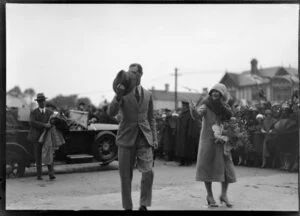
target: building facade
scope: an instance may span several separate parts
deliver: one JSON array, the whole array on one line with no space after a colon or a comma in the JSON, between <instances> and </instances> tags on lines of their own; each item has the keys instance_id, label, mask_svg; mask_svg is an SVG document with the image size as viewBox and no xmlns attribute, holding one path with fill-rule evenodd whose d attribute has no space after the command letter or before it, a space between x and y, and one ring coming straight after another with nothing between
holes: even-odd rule
<instances>
[{"instance_id":1,"label":"building facade","mask_svg":"<svg viewBox=\"0 0 300 216\"><path fill-rule=\"evenodd\" d=\"M18 114L17 119L20 121L29 121L30 109L31 111L30 107L27 102L25 98L21 96L16 95L7 93L6 96L6 107L13 109L16 109Z\"/></svg>"},{"instance_id":2,"label":"building facade","mask_svg":"<svg viewBox=\"0 0 300 216\"><path fill-rule=\"evenodd\" d=\"M175 92L171 91L169 91L169 85L165 83L165 90L156 90L153 88L149 90L152 92L153 101L155 110L166 109L174 110L175 108ZM182 104L180 103L183 101L192 101L196 103L201 99L203 98L205 93L201 93L183 92L177 92L177 107L181 109Z\"/></svg>"},{"instance_id":3,"label":"building facade","mask_svg":"<svg viewBox=\"0 0 300 216\"><path fill-rule=\"evenodd\" d=\"M245 100L250 103L259 99L259 94L263 91L267 100L277 102L282 102L290 98L294 90L299 90L299 80L298 69L293 68L289 67L281 67L283 66L276 67L262 68L258 69L257 64L258 62L255 58L250 61L251 66L250 70L239 73L225 72L225 73L220 82L226 85L231 96L232 97L238 100Z\"/></svg>"}]
</instances>

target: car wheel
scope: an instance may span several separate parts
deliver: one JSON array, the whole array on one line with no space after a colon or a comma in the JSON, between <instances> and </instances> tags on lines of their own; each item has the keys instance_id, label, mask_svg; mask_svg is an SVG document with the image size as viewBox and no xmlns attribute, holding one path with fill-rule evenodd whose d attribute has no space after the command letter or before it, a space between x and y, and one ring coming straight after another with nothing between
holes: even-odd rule
<instances>
[{"instance_id":1,"label":"car wheel","mask_svg":"<svg viewBox=\"0 0 300 216\"><path fill-rule=\"evenodd\" d=\"M101 162L106 165L108 164L117 158L117 155L118 149L115 143L115 134L114 134L111 132L100 132L96 137L93 143L93 153L96 160Z\"/></svg>"},{"instance_id":2,"label":"car wheel","mask_svg":"<svg viewBox=\"0 0 300 216\"><path fill-rule=\"evenodd\" d=\"M7 152L6 159L6 176L9 178L13 178L20 177L24 176L25 170L25 165L22 159L22 155L18 154L20 153Z\"/></svg>"}]
</instances>

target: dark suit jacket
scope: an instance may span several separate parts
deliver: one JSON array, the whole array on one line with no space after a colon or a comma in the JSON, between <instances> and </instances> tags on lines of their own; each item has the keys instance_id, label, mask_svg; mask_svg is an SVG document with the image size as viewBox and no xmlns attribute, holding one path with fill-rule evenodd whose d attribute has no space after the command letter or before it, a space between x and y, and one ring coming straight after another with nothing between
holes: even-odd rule
<instances>
[{"instance_id":1,"label":"dark suit jacket","mask_svg":"<svg viewBox=\"0 0 300 216\"><path fill-rule=\"evenodd\" d=\"M44 127L44 124L49 122L49 120L50 116L54 113L52 111L46 108L45 114L43 116L41 113L38 107L30 113L30 127L31 125L28 135L28 140L32 142L36 143L38 139L43 131Z\"/></svg>"},{"instance_id":2,"label":"dark suit jacket","mask_svg":"<svg viewBox=\"0 0 300 216\"><path fill-rule=\"evenodd\" d=\"M135 94L135 87L130 93L125 96L118 102L115 96L108 109L108 114L113 117L119 113L122 117L117 134L116 140L116 144L121 147L129 147L133 146L136 140L138 133L138 129L142 129L141 130L149 144L149 145L153 146L154 141L157 142L156 123L153 112L153 101L151 92L146 90L142 87L139 103L137 101Z\"/></svg>"}]
</instances>

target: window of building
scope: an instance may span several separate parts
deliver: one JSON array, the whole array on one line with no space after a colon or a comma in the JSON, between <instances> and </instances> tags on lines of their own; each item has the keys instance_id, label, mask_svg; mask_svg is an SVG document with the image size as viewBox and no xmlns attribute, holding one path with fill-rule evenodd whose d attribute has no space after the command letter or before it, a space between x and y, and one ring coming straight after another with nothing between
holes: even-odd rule
<instances>
[{"instance_id":1,"label":"window of building","mask_svg":"<svg viewBox=\"0 0 300 216\"><path fill-rule=\"evenodd\" d=\"M291 95L291 89L289 88L274 88L273 91L273 96L274 94L273 100L278 101L284 101L290 99Z\"/></svg>"}]
</instances>

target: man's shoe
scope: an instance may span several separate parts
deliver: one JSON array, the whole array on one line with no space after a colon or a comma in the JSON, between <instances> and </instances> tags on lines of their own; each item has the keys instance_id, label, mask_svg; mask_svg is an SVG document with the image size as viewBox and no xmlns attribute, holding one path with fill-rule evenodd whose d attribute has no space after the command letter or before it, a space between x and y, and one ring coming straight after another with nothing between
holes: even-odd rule
<instances>
[{"instance_id":1,"label":"man's shoe","mask_svg":"<svg viewBox=\"0 0 300 216\"><path fill-rule=\"evenodd\" d=\"M145 206L140 206L139 211L147 211L147 207Z\"/></svg>"},{"instance_id":2,"label":"man's shoe","mask_svg":"<svg viewBox=\"0 0 300 216\"><path fill-rule=\"evenodd\" d=\"M38 175L37 180L43 180L43 179L40 175L39 177Z\"/></svg>"},{"instance_id":3,"label":"man's shoe","mask_svg":"<svg viewBox=\"0 0 300 216\"><path fill-rule=\"evenodd\" d=\"M48 177L50 178L48 179L53 180L57 178L53 175Z\"/></svg>"}]
</instances>

